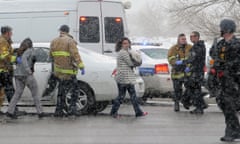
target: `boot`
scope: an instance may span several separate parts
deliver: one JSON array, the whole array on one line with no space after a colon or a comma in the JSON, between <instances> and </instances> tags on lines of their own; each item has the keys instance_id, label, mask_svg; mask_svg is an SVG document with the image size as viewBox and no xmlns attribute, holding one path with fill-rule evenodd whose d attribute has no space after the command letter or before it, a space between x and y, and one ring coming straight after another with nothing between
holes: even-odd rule
<instances>
[{"instance_id":1,"label":"boot","mask_svg":"<svg viewBox=\"0 0 240 144\"><path fill-rule=\"evenodd\" d=\"M220 138L221 141L228 142L233 142L235 138L231 136L224 136Z\"/></svg>"},{"instance_id":2,"label":"boot","mask_svg":"<svg viewBox=\"0 0 240 144\"><path fill-rule=\"evenodd\" d=\"M192 114L203 114L204 113L203 109L197 108L189 112Z\"/></svg>"},{"instance_id":3,"label":"boot","mask_svg":"<svg viewBox=\"0 0 240 144\"><path fill-rule=\"evenodd\" d=\"M68 115L73 116L73 115L76 116L80 116L81 115L80 110L79 112L76 108L76 106L74 107L70 107L68 114Z\"/></svg>"},{"instance_id":4,"label":"boot","mask_svg":"<svg viewBox=\"0 0 240 144\"><path fill-rule=\"evenodd\" d=\"M180 106L178 101L175 101L174 106L174 111L176 112L180 111Z\"/></svg>"},{"instance_id":5,"label":"boot","mask_svg":"<svg viewBox=\"0 0 240 144\"><path fill-rule=\"evenodd\" d=\"M63 111L61 110L56 110L54 114L54 117L64 117L65 115Z\"/></svg>"}]
</instances>

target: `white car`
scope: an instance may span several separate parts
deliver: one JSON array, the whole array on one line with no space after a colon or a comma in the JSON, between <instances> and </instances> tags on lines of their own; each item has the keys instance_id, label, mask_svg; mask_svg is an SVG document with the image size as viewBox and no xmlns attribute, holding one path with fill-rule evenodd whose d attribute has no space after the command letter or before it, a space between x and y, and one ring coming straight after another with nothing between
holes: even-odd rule
<instances>
[{"instance_id":1,"label":"white car","mask_svg":"<svg viewBox=\"0 0 240 144\"><path fill-rule=\"evenodd\" d=\"M117 97L118 93L117 87L116 83L114 79L114 75L116 72L115 68L116 66L116 59L113 57L103 55L86 49L81 47L78 47L81 56L85 66L85 70L86 72L84 76L79 72L77 77L78 81L79 79L80 93L77 104L78 108L84 113L89 113L93 111L95 112L99 112L105 109L110 102ZM48 84L48 79L51 73L52 65L49 59L49 51L50 43L34 43L33 45L36 53L37 54L36 59L34 76L36 77L39 88L39 93L41 97ZM50 96L42 98L43 105L56 105L57 90L54 90ZM136 85L135 85L138 97L143 96L145 87L142 78L138 75ZM25 89L21 103L28 104L33 104L29 89ZM20 44L16 44L12 46L17 49ZM68 93L66 101L70 97L70 93Z\"/></svg>"},{"instance_id":2,"label":"white car","mask_svg":"<svg viewBox=\"0 0 240 144\"><path fill-rule=\"evenodd\" d=\"M138 69L139 73L142 77L145 83L145 92L144 97L170 97L172 92L173 92L173 87L171 78L170 73L170 66L167 59L168 48L163 47L159 46L147 45L133 45L131 46L132 50L140 51L141 53L143 63L142 64Z\"/></svg>"},{"instance_id":3,"label":"white car","mask_svg":"<svg viewBox=\"0 0 240 144\"><path fill-rule=\"evenodd\" d=\"M145 88L146 88L144 96L145 99L149 97L171 97L174 91L170 73L171 69L171 67L168 62L167 57L169 47L167 47L150 45L132 45L132 50L140 51L141 53L142 58L143 62L141 66L138 69L139 73L142 77L145 83ZM205 87L202 87L202 94L205 95L209 92L208 91ZM205 69L205 73L206 75L206 71Z\"/></svg>"}]
</instances>

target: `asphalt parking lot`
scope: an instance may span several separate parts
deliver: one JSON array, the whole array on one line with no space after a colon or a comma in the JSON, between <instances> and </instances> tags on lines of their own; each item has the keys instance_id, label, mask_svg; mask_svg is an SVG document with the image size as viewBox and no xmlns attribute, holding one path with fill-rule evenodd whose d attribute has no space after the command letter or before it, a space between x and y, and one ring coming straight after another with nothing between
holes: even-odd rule
<instances>
[{"instance_id":1,"label":"asphalt parking lot","mask_svg":"<svg viewBox=\"0 0 240 144\"><path fill-rule=\"evenodd\" d=\"M224 117L216 105L212 105L205 111L204 115L192 115L181 107L181 111L178 113L173 112L171 102L166 102L160 103L149 103L142 107L143 110L149 112L148 116L139 118L135 118L132 106L130 105L122 105L119 112L123 116L119 119L115 119L109 116L111 105L104 111L96 116L92 115L76 117L56 118L50 116L54 109L53 107L44 107L45 111L50 113L49 116L39 120L35 114L34 116L34 108L24 107L20 109L25 110L29 113L33 113L24 116L20 116L18 120L11 120L2 115L0 118L1 123L0 124L1 130L0 132L1 144L44 144L42 143L50 144L96 144L94 143L103 144L204 144L220 144L219 138L224 134ZM4 106L3 110L7 108Z\"/></svg>"}]
</instances>

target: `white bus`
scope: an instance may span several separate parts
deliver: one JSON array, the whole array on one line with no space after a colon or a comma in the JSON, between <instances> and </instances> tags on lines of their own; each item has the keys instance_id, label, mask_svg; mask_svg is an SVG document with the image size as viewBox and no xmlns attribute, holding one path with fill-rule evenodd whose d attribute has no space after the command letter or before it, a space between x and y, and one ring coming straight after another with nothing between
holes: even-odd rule
<instances>
[{"instance_id":1,"label":"white bus","mask_svg":"<svg viewBox=\"0 0 240 144\"><path fill-rule=\"evenodd\" d=\"M124 3L118 0L0 0L0 26L4 26L7 25L13 28L13 42L21 42L24 38L29 37L35 42L49 42L53 39L59 35L58 30L62 24L66 24L70 26L70 33L78 43L81 46L89 49L99 53L105 54L110 53L110 55L114 54L114 47L117 40L122 37L127 35L128 29L126 24L125 11L126 8L130 8L130 3L128 2Z\"/></svg>"}]
</instances>

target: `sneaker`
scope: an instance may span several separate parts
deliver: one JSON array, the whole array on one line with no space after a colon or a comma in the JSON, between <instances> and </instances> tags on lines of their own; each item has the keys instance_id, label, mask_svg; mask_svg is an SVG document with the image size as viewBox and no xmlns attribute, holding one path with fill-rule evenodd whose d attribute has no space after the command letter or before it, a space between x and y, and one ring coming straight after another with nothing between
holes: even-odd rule
<instances>
[{"instance_id":1,"label":"sneaker","mask_svg":"<svg viewBox=\"0 0 240 144\"><path fill-rule=\"evenodd\" d=\"M47 116L47 114L43 112L39 114L38 115L39 120L40 119Z\"/></svg>"},{"instance_id":2,"label":"sneaker","mask_svg":"<svg viewBox=\"0 0 240 144\"><path fill-rule=\"evenodd\" d=\"M15 111L15 114L18 116L27 115L27 112L26 111L22 111L19 110Z\"/></svg>"},{"instance_id":3,"label":"sneaker","mask_svg":"<svg viewBox=\"0 0 240 144\"><path fill-rule=\"evenodd\" d=\"M120 115L116 113L112 113L111 111L110 115L114 118L117 119L121 118L121 115Z\"/></svg>"},{"instance_id":4,"label":"sneaker","mask_svg":"<svg viewBox=\"0 0 240 144\"><path fill-rule=\"evenodd\" d=\"M116 115L112 115L112 117L116 119L120 119L121 117L121 115L117 114Z\"/></svg>"},{"instance_id":5,"label":"sneaker","mask_svg":"<svg viewBox=\"0 0 240 144\"><path fill-rule=\"evenodd\" d=\"M140 114L136 114L136 117L142 117L148 115L148 112L143 112L143 113L139 115Z\"/></svg>"},{"instance_id":6,"label":"sneaker","mask_svg":"<svg viewBox=\"0 0 240 144\"><path fill-rule=\"evenodd\" d=\"M12 119L17 119L18 118L16 114L12 114L7 112L6 115L8 117Z\"/></svg>"}]
</instances>

